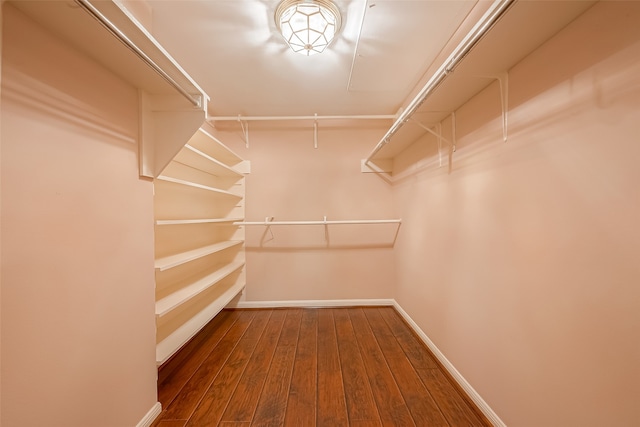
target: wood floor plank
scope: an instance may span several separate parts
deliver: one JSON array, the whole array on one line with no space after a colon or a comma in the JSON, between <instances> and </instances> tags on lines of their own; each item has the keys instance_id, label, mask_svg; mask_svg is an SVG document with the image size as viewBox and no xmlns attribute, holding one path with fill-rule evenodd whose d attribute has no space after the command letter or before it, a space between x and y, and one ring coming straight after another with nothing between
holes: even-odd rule
<instances>
[{"instance_id":1,"label":"wood floor plank","mask_svg":"<svg viewBox=\"0 0 640 427\"><path fill-rule=\"evenodd\" d=\"M305 309L302 314L296 354L285 418L285 427L315 427L316 423L317 372L317 309Z\"/></svg>"},{"instance_id":2,"label":"wood floor plank","mask_svg":"<svg viewBox=\"0 0 640 427\"><path fill-rule=\"evenodd\" d=\"M255 313L248 311L242 311L239 317L220 341L216 347L215 351L212 351L185 386L180 393L163 414L163 420L175 420L188 419L195 409L206 391L210 386L230 355L240 339L251 323Z\"/></svg>"},{"instance_id":3,"label":"wood floor plank","mask_svg":"<svg viewBox=\"0 0 640 427\"><path fill-rule=\"evenodd\" d=\"M252 422L252 426L268 426L283 425L285 416L298 339L302 314L302 309L287 310L287 314L269 370L257 408Z\"/></svg>"},{"instance_id":4,"label":"wood floor plank","mask_svg":"<svg viewBox=\"0 0 640 427\"><path fill-rule=\"evenodd\" d=\"M288 345L286 346L277 346L257 408L252 422L252 426L276 426L283 425L285 416L291 378L296 350L295 346Z\"/></svg>"},{"instance_id":5,"label":"wood floor plank","mask_svg":"<svg viewBox=\"0 0 640 427\"><path fill-rule=\"evenodd\" d=\"M222 369L211 386L205 394L187 423L187 427L200 427L217 426L220 420L230 398L252 352L255 347L256 341L250 340L241 340L229 357L229 362Z\"/></svg>"},{"instance_id":6,"label":"wood floor plank","mask_svg":"<svg viewBox=\"0 0 640 427\"><path fill-rule=\"evenodd\" d=\"M371 389L364 364L347 309L334 309L333 312L334 317L346 399L350 424L353 425L354 421L375 420L374 425L379 425L380 418Z\"/></svg>"},{"instance_id":7,"label":"wood floor plank","mask_svg":"<svg viewBox=\"0 0 640 427\"><path fill-rule=\"evenodd\" d=\"M259 310L252 310L255 315L252 321L251 325L242 337L242 339L258 341L262 336L269 320L272 312L272 310L268 309L261 309Z\"/></svg>"},{"instance_id":8,"label":"wood floor plank","mask_svg":"<svg viewBox=\"0 0 640 427\"><path fill-rule=\"evenodd\" d=\"M449 423L453 427L484 426L488 425L471 409L463 397L457 391L446 376L439 369L419 369L418 374L426 386L428 387L441 410Z\"/></svg>"},{"instance_id":9,"label":"wood floor plank","mask_svg":"<svg viewBox=\"0 0 640 427\"><path fill-rule=\"evenodd\" d=\"M219 422L234 391L241 376L245 369L250 357L256 346L258 340L242 338L234 349L224 366L216 377L214 381L205 394L192 415L187 425L195 427L216 426Z\"/></svg>"},{"instance_id":10,"label":"wood floor plank","mask_svg":"<svg viewBox=\"0 0 640 427\"><path fill-rule=\"evenodd\" d=\"M448 424L435 401L421 380L385 321L381 316L377 308L365 308L363 311L367 319L380 348L392 373L414 421L417 426L424 425L446 427Z\"/></svg>"},{"instance_id":11,"label":"wood floor plank","mask_svg":"<svg viewBox=\"0 0 640 427\"><path fill-rule=\"evenodd\" d=\"M381 427L382 425L380 420L379 419L377 420L351 420L349 426L352 427Z\"/></svg>"},{"instance_id":12,"label":"wood floor plank","mask_svg":"<svg viewBox=\"0 0 640 427\"><path fill-rule=\"evenodd\" d=\"M384 426L396 426L403 427L415 425L396 382L389 368L362 309L356 308L348 310L372 389L377 405L381 421Z\"/></svg>"},{"instance_id":13,"label":"wood floor plank","mask_svg":"<svg viewBox=\"0 0 640 427\"><path fill-rule=\"evenodd\" d=\"M185 427L187 420L172 420L168 421L159 421L156 425L156 423L152 424L152 427Z\"/></svg>"},{"instance_id":14,"label":"wood floor plank","mask_svg":"<svg viewBox=\"0 0 640 427\"><path fill-rule=\"evenodd\" d=\"M317 426L322 427L344 426L348 426L348 416L342 378L333 314L331 310L318 310L318 374Z\"/></svg>"},{"instance_id":15,"label":"wood floor plank","mask_svg":"<svg viewBox=\"0 0 640 427\"><path fill-rule=\"evenodd\" d=\"M302 309L297 308L294 308L286 310L287 314L280 337L278 341L278 346L297 346L298 338L303 311Z\"/></svg>"},{"instance_id":16,"label":"wood floor plank","mask_svg":"<svg viewBox=\"0 0 640 427\"><path fill-rule=\"evenodd\" d=\"M158 368L158 384L163 384L166 380L168 376L172 374L174 370L183 366L184 362L197 357L194 352L202 349L201 343L209 337L211 332L217 328L227 317L231 316L231 312L223 310L206 325L190 340L177 352L167 361Z\"/></svg>"},{"instance_id":17,"label":"wood floor plank","mask_svg":"<svg viewBox=\"0 0 640 427\"><path fill-rule=\"evenodd\" d=\"M271 361L273 357L278 339L280 335L286 315L286 310L272 310L271 314L265 329L258 342L257 348L252 355L246 368L236 388L222 417L222 421L245 422L251 422L257 406Z\"/></svg>"},{"instance_id":18,"label":"wood floor plank","mask_svg":"<svg viewBox=\"0 0 640 427\"><path fill-rule=\"evenodd\" d=\"M422 342L401 318L394 308L390 307L383 307L377 309L386 322L398 342L413 365L417 369L428 369L441 368Z\"/></svg>"},{"instance_id":19,"label":"wood floor plank","mask_svg":"<svg viewBox=\"0 0 640 427\"><path fill-rule=\"evenodd\" d=\"M404 351L408 359L415 369L423 383L433 397L436 403L447 420L452 425L491 425L488 421L472 407L442 371L440 366L427 348L392 307L388 308L379 308L378 311L392 331L394 336Z\"/></svg>"},{"instance_id":20,"label":"wood floor plank","mask_svg":"<svg viewBox=\"0 0 640 427\"><path fill-rule=\"evenodd\" d=\"M167 366L162 367L159 371L158 390L158 400L162 405L166 409L182 389L233 324L239 317L242 312L223 311L213 319L198 335L181 350L176 354L174 358L167 362Z\"/></svg>"}]
</instances>

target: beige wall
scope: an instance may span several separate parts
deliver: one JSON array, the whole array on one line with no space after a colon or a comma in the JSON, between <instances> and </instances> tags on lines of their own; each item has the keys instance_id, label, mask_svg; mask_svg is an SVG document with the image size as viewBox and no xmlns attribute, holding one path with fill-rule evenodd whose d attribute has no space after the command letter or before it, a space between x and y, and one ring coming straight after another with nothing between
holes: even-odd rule
<instances>
[{"instance_id":1,"label":"beige wall","mask_svg":"<svg viewBox=\"0 0 640 427\"><path fill-rule=\"evenodd\" d=\"M2 427L40 427L135 426L156 402L155 372L152 184L137 177L137 91L45 32L11 7L5 4L2 82L2 332Z\"/></svg>"},{"instance_id":2,"label":"beige wall","mask_svg":"<svg viewBox=\"0 0 640 427\"><path fill-rule=\"evenodd\" d=\"M267 215L277 220L322 220L325 214L329 220L350 219L386 219L395 217L391 196L391 188L375 174L361 174L360 160L371 146L371 142L380 138L386 129L328 129L321 124L318 136L318 148L314 150L312 122L307 127L276 130L250 130L250 148L246 149L237 136L220 134L220 138L242 156L251 161L251 172L246 179L246 218L250 221L263 221ZM263 227L246 227L247 265L246 299L250 301L359 299L392 298L394 277L392 246L398 225L333 225L328 228L328 243L323 226L290 226L272 227L270 233Z\"/></svg>"},{"instance_id":3,"label":"beige wall","mask_svg":"<svg viewBox=\"0 0 640 427\"><path fill-rule=\"evenodd\" d=\"M2 378L1 374L2 368L2 338L1 334L2 330L2 325L1 321L2 317L1 309L2 305L2 276L0 272L0 426L2 423ZM0 103L2 98L2 92L1 88L2 78L2 48L3 44L2 42L3 14L4 4L5 0L0 0ZM2 212L2 199L1 195L2 181L2 142L2 135L0 131L0 213ZM0 214L0 261L2 258L2 215ZM2 115L0 111L0 129L2 129Z\"/></svg>"},{"instance_id":4,"label":"beige wall","mask_svg":"<svg viewBox=\"0 0 640 427\"><path fill-rule=\"evenodd\" d=\"M463 106L457 116L459 142L450 175L445 168L425 167L420 173L406 174L415 163L428 162L434 140L422 141L396 162L406 177L394 186L396 204L404 221L396 248L397 300L508 426L640 426L640 314L640 225L640 167L640 2L603 2L596 6L510 71L509 141L501 143L499 91L495 84Z\"/></svg>"}]
</instances>

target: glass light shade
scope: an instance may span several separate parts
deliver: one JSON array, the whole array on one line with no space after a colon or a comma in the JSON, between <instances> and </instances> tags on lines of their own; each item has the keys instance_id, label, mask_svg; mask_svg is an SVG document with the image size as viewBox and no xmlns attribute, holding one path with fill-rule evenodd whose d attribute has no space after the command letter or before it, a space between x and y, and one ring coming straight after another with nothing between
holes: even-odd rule
<instances>
[{"instance_id":1,"label":"glass light shade","mask_svg":"<svg viewBox=\"0 0 640 427\"><path fill-rule=\"evenodd\" d=\"M308 56L322 52L330 44L341 25L341 18L338 8L329 0L283 0L276 9L275 18L276 24L287 43L294 52Z\"/></svg>"}]
</instances>

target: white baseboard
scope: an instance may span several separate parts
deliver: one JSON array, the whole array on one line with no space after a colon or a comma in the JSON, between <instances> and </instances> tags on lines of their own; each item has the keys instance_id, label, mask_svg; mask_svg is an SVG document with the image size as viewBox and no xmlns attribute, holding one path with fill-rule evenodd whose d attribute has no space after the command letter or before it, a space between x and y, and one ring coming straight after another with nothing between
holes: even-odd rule
<instances>
[{"instance_id":1,"label":"white baseboard","mask_svg":"<svg viewBox=\"0 0 640 427\"><path fill-rule=\"evenodd\" d=\"M506 427L506 425L466 380L430 339L426 334L413 320L394 299L394 306L398 312L418 335L449 373L462 388L475 404L495 427Z\"/></svg>"},{"instance_id":2,"label":"white baseboard","mask_svg":"<svg viewBox=\"0 0 640 427\"><path fill-rule=\"evenodd\" d=\"M226 306L230 308L271 308L294 307L338 307L361 306L394 306L395 302L393 299L343 299L341 300L296 300L274 301L239 301Z\"/></svg>"},{"instance_id":3,"label":"white baseboard","mask_svg":"<svg viewBox=\"0 0 640 427\"><path fill-rule=\"evenodd\" d=\"M153 406L142 419L138 423L135 427L150 427L151 425L162 411L162 407L160 402L156 402Z\"/></svg>"}]
</instances>

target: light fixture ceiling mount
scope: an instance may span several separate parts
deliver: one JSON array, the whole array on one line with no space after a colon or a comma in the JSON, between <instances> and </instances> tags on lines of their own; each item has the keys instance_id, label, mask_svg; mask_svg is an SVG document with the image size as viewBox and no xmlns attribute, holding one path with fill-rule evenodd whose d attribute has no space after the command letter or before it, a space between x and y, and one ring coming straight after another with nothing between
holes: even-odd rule
<instances>
[{"instance_id":1,"label":"light fixture ceiling mount","mask_svg":"<svg viewBox=\"0 0 640 427\"><path fill-rule=\"evenodd\" d=\"M284 39L294 52L308 56L323 52L331 42L341 26L341 16L337 6L329 0L283 0L278 6L275 13L275 22Z\"/></svg>"}]
</instances>

